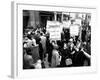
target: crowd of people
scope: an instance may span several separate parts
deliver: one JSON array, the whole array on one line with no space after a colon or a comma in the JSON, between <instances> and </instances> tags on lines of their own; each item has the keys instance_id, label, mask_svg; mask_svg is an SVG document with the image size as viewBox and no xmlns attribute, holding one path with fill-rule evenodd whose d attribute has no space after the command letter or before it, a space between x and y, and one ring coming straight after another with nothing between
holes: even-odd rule
<instances>
[{"instance_id":1,"label":"crowd of people","mask_svg":"<svg viewBox=\"0 0 100 80\"><path fill-rule=\"evenodd\" d=\"M63 29L61 35L61 40L50 40L50 34L46 32L46 29L44 28L36 28L38 29L33 29L25 30L23 34L24 34L23 39L23 69L35 69L48 68L65 67L69 67L90 66L91 64L91 33L89 28L82 28L82 31L81 38L80 40L79 36L73 36L75 37L70 36L70 30L68 29ZM33 50L37 50L38 51L33 51Z\"/></svg>"}]
</instances>

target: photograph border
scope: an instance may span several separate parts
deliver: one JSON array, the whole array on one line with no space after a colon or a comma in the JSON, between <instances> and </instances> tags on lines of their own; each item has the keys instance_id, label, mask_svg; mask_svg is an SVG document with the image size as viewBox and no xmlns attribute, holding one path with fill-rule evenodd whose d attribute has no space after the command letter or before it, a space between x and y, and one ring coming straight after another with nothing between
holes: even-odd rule
<instances>
[{"instance_id":1,"label":"photograph border","mask_svg":"<svg viewBox=\"0 0 100 80\"><path fill-rule=\"evenodd\" d=\"M92 48L91 51L91 58L92 56L91 62L93 62L91 66L89 67L78 67L72 68L74 67L69 67L68 69L68 66L66 70L66 68L48 69L43 69L27 70L23 70L22 66L22 62L23 60L21 59L23 59L22 56L20 56L22 52L22 35L23 31L22 33L23 30L22 23L21 23L23 19L22 18L22 10L25 9L34 10L38 9L39 11L39 9L44 10L48 10L49 7L49 10L53 10L50 8L53 8L58 11L60 10L64 11L65 9L69 9L68 10L73 12L74 10L74 9L82 11L82 9L84 13L85 11L91 13L92 13L93 18L92 20L92 24L90 25L95 26L96 26L96 8L80 7L65 6L53 5L46 5L26 3L20 2L21 3L17 2L12 2L11 9L12 9L11 12L12 17L10 18L12 19L11 23L12 27L10 28L12 28L11 32L12 30L11 34L12 38L11 44L12 42L12 47L11 52L12 50L11 59L12 57L11 62L11 75L13 78L22 77L30 77L34 76L35 77L47 75L60 75L64 74L64 75L68 74L77 73L85 73L96 72L97 70L97 66L96 68L97 64L95 63L97 63L95 49ZM91 42L91 46L94 46L96 43L95 44L93 38L95 38L94 33L95 35L95 29L93 30L92 28L91 31L92 29L91 34L92 34L91 37L92 35ZM40 6L44 8L45 9L40 8ZM59 9L56 8L60 7L59 8ZM95 54L93 54L94 52ZM20 60L21 60L22 60L21 62ZM73 10L70 10L71 9ZM46 73L47 72L49 73Z\"/></svg>"}]
</instances>

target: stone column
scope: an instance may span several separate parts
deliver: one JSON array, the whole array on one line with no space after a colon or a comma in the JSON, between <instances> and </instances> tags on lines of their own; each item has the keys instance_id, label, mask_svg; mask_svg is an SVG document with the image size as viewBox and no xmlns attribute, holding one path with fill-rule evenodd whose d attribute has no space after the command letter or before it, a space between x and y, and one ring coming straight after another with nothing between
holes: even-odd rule
<instances>
[{"instance_id":1,"label":"stone column","mask_svg":"<svg viewBox=\"0 0 100 80\"><path fill-rule=\"evenodd\" d=\"M57 21L57 12L54 12L54 20Z\"/></svg>"},{"instance_id":2,"label":"stone column","mask_svg":"<svg viewBox=\"0 0 100 80\"><path fill-rule=\"evenodd\" d=\"M39 21L40 17L39 19L39 13L40 12L31 10L30 12L29 10L30 16L29 23L28 27L31 27L36 28L38 24L39 26L40 23L40 19Z\"/></svg>"},{"instance_id":3,"label":"stone column","mask_svg":"<svg viewBox=\"0 0 100 80\"><path fill-rule=\"evenodd\" d=\"M62 11L61 21L63 22L63 13Z\"/></svg>"}]
</instances>

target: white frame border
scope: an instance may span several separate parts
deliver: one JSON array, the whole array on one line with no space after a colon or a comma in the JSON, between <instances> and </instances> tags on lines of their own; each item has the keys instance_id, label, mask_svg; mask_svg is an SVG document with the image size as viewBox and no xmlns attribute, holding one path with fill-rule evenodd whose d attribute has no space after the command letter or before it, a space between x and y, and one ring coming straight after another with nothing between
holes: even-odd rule
<instances>
[{"instance_id":1,"label":"white frame border","mask_svg":"<svg viewBox=\"0 0 100 80\"><path fill-rule=\"evenodd\" d=\"M58 69L59 68L53 69L43 69L39 70L41 69L33 70L23 70L22 66L22 62L19 60L22 60L22 55L18 53L22 52L22 27L21 29L22 25L22 11L23 9L32 10L38 10L53 11L65 11L67 8L67 12L77 12L75 11L79 12L82 11L80 12L91 13L92 15L92 24L90 25L95 26L96 26L96 8L79 7L64 6L48 5L33 4L29 3L22 2L18 3L20 2L12 2L12 22L11 20L12 24L12 55L11 53L12 62L11 67L12 65L11 70L11 76L15 78L20 77L30 77L34 76L35 77L47 75L47 76L50 75L52 76L57 75L67 74L78 73L83 73L96 72L97 70L97 60L96 53L95 55L96 50L92 48L91 51L91 55L92 59L91 60L92 64L91 67L77 67L73 68L75 67L70 68L72 67L65 69L67 68L60 68ZM91 41L91 46L97 45L94 43L92 43L93 42L95 41L93 40L95 37L94 33L96 33L95 29L93 30L92 28L91 35L92 36ZM66 72L63 72L64 71ZM46 73L47 72L49 73Z\"/></svg>"}]
</instances>

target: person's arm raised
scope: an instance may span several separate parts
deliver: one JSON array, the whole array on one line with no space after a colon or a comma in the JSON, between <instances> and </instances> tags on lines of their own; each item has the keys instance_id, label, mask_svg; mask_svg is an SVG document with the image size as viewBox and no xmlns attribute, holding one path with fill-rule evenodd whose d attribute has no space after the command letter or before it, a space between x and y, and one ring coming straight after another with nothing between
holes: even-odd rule
<instances>
[{"instance_id":1,"label":"person's arm raised","mask_svg":"<svg viewBox=\"0 0 100 80\"><path fill-rule=\"evenodd\" d=\"M83 52L86 57L90 59L91 57L88 53L83 50L83 48L80 50Z\"/></svg>"}]
</instances>

